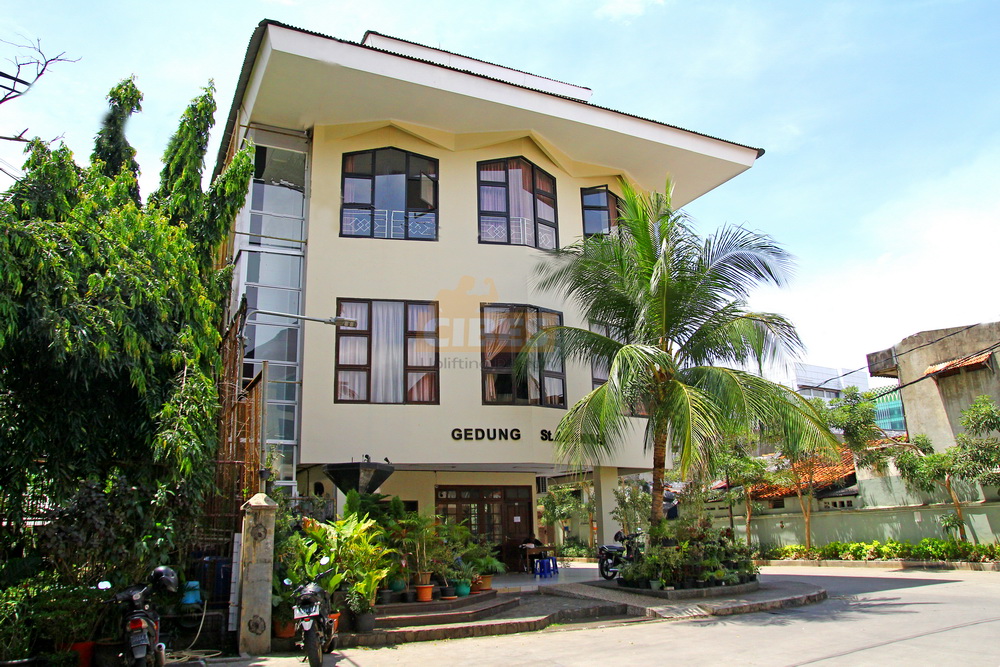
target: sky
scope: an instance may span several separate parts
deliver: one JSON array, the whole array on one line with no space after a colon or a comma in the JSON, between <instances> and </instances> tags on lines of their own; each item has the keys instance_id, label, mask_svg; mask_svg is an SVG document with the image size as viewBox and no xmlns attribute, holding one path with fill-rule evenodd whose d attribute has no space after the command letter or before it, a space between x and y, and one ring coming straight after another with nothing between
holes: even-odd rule
<instances>
[{"instance_id":1,"label":"sky","mask_svg":"<svg viewBox=\"0 0 1000 667\"><path fill-rule=\"evenodd\" d=\"M105 110L105 94L118 81L133 74L146 99L127 130L144 170L140 182L144 194L156 188L162 152L186 104L214 79L219 112L208 155L213 160L252 30L264 18L357 42L367 29L594 89L593 103L767 150L750 170L685 207L701 234L732 223L769 234L797 259L797 271L786 288L756 292L749 306L789 316L807 345L806 362L849 370L865 366L865 354L889 347L916 332L1000 319L1000 304L989 295L1000 231L1000 3L990 0L728 1L619 0L475 1L204 0L200 2L0 0L0 39L15 42L38 39L47 56L63 52L78 62L56 64L25 97L0 106L0 133L63 139L84 164ZM19 145L0 140L0 168L9 171L23 162ZM8 71L16 49L0 43L0 70ZM11 182L0 174L0 189Z\"/></svg>"}]
</instances>

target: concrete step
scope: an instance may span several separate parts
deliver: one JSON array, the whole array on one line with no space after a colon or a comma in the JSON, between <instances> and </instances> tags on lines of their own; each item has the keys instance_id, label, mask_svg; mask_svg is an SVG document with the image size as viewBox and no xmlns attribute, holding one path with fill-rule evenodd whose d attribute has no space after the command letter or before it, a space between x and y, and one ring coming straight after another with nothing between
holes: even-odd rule
<instances>
[{"instance_id":1,"label":"concrete step","mask_svg":"<svg viewBox=\"0 0 1000 667\"><path fill-rule=\"evenodd\" d=\"M411 616L415 614L432 613L456 609L474 605L484 600L496 598L498 593L497 589L492 589L452 600L435 600L431 602L416 602L410 603L404 602L376 605L375 612L378 619L401 615Z\"/></svg>"},{"instance_id":2,"label":"concrete step","mask_svg":"<svg viewBox=\"0 0 1000 667\"><path fill-rule=\"evenodd\" d=\"M521 602L517 596L508 596L498 597L494 595L484 598L478 595L474 603L455 609L444 609L436 611L426 611L407 614L397 613L376 618L376 629L387 629L404 627L425 626L461 623L467 623L484 619L516 606Z\"/></svg>"}]
</instances>

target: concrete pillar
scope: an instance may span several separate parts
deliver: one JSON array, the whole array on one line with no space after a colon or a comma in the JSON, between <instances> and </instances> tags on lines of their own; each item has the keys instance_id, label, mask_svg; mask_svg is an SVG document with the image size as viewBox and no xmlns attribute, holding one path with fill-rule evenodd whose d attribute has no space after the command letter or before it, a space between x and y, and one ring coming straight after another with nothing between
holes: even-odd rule
<instances>
[{"instance_id":1,"label":"concrete pillar","mask_svg":"<svg viewBox=\"0 0 1000 667\"><path fill-rule=\"evenodd\" d=\"M596 466L593 469L593 475L595 502L594 514L597 525L597 544L612 544L614 535L620 528L619 524L610 516L616 505L613 493L618 483L618 467Z\"/></svg>"},{"instance_id":2,"label":"concrete pillar","mask_svg":"<svg viewBox=\"0 0 1000 667\"><path fill-rule=\"evenodd\" d=\"M255 656L268 654L271 650L271 617L272 607L271 600L274 545L274 531L277 503L262 492L249 499L242 507L244 514L242 534L242 548L240 570L240 605L239 650L242 655Z\"/></svg>"}]
</instances>

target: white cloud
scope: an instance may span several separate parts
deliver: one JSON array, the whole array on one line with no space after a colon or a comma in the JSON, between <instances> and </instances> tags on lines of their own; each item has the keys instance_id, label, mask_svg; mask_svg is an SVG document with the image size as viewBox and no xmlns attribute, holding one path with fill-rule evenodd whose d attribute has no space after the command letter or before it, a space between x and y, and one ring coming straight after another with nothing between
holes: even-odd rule
<instances>
[{"instance_id":1,"label":"white cloud","mask_svg":"<svg viewBox=\"0 0 1000 667\"><path fill-rule=\"evenodd\" d=\"M595 17L603 19L606 18L623 21L641 16L645 13L648 7L652 5L663 5L663 0L605 0L594 12Z\"/></svg>"},{"instance_id":2,"label":"white cloud","mask_svg":"<svg viewBox=\"0 0 1000 667\"><path fill-rule=\"evenodd\" d=\"M1000 169L1000 141L995 142L967 163L945 174L929 174L924 181L914 184L878 208L844 224L868 230L865 245L854 247L841 257L802 258L798 278L789 289L763 291L752 300L753 308L784 313L796 324L808 348L807 359L814 364L859 367L865 363L864 354L891 346L916 332L1000 319L1000 306L993 289L996 282L996 251L1000 244L1000 203L993 180ZM838 231L830 228L831 244Z\"/></svg>"}]
</instances>

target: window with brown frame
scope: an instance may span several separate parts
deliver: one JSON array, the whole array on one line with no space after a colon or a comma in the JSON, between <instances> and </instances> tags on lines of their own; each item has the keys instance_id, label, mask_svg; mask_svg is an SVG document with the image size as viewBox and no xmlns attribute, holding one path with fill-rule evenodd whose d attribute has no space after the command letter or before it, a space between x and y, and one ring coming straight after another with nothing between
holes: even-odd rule
<instances>
[{"instance_id":1,"label":"window with brown frame","mask_svg":"<svg viewBox=\"0 0 1000 667\"><path fill-rule=\"evenodd\" d=\"M558 248L555 178L523 157L514 157L478 163L479 218L479 243L522 245L546 249Z\"/></svg>"},{"instance_id":2,"label":"window with brown frame","mask_svg":"<svg viewBox=\"0 0 1000 667\"><path fill-rule=\"evenodd\" d=\"M561 408L566 408L564 359L562 352L554 342L537 346L530 356L525 377L519 379L514 372L515 360L530 338L539 331L562 324L562 313L532 306L513 304L481 304L483 404L503 404L536 405Z\"/></svg>"},{"instance_id":3,"label":"window with brown frame","mask_svg":"<svg viewBox=\"0 0 1000 667\"><path fill-rule=\"evenodd\" d=\"M338 299L339 316L356 320L355 327L338 326L336 358L336 402L406 404L438 404L438 307L436 302Z\"/></svg>"},{"instance_id":4,"label":"window with brown frame","mask_svg":"<svg viewBox=\"0 0 1000 667\"><path fill-rule=\"evenodd\" d=\"M605 186L581 188L584 232L585 236L608 234L617 224L621 200Z\"/></svg>"},{"instance_id":5,"label":"window with brown frame","mask_svg":"<svg viewBox=\"0 0 1000 667\"><path fill-rule=\"evenodd\" d=\"M438 160L432 158L390 147L377 149L344 154L342 170L342 211L341 236L437 241Z\"/></svg>"}]
</instances>

